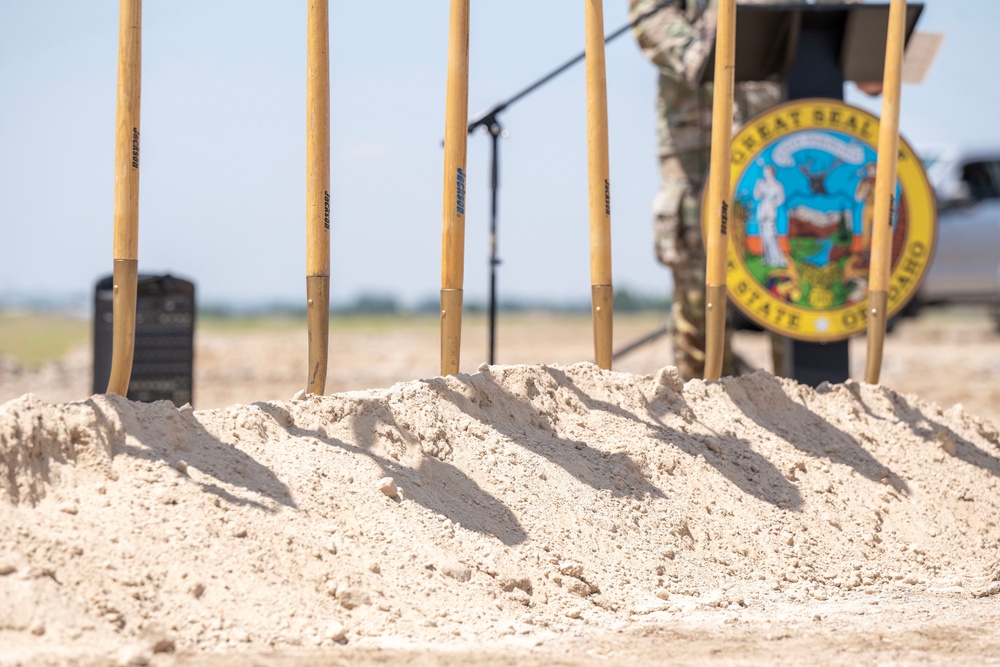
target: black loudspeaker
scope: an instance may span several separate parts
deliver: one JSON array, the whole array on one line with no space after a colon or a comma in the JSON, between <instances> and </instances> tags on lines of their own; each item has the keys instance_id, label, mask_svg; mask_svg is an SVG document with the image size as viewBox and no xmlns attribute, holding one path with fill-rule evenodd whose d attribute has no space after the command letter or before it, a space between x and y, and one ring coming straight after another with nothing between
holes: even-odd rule
<instances>
[{"instance_id":1,"label":"black loudspeaker","mask_svg":"<svg viewBox=\"0 0 1000 667\"><path fill-rule=\"evenodd\" d=\"M130 400L145 402L169 400L179 407L187 403L192 403L195 306L195 288L193 282L169 275L139 275L137 289L135 346L133 363L127 396ZM113 317L113 276L106 276L97 282L95 290L94 319L93 393L104 393L107 389L112 363Z\"/></svg>"}]
</instances>

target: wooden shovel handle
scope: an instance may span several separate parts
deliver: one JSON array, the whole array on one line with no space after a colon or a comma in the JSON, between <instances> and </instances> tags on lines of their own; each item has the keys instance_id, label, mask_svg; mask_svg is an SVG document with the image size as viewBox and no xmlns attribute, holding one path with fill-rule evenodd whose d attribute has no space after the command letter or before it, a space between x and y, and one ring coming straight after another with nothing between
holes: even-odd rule
<instances>
[{"instance_id":1,"label":"wooden shovel handle","mask_svg":"<svg viewBox=\"0 0 1000 667\"><path fill-rule=\"evenodd\" d=\"M590 230L590 257L594 330L595 359L598 366L610 370L612 361L613 315L613 297L611 261L611 217L606 70L602 0L585 0L585 42L589 212Z\"/></svg>"},{"instance_id":2,"label":"wooden shovel handle","mask_svg":"<svg viewBox=\"0 0 1000 667\"><path fill-rule=\"evenodd\" d=\"M140 150L141 44L141 0L120 0L119 43L116 109L116 149L114 199L114 231L113 238L114 272L112 367L107 392L123 395L127 394L132 368L134 349L137 282L139 168Z\"/></svg>"},{"instance_id":3,"label":"wooden shovel handle","mask_svg":"<svg viewBox=\"0 0 1000 667\"><path fill-rule=\"evenodd\" d=\"M899 118L901 95L901 74L904 51L906 6L906 0L891 0L884 71L882 116L880 121L870 260L868 298L869 305L868 322L868 354L866 364L866 382L875 384L879 381L887 320L888 292L891 267L891 241L896 201L899 131Z\"/></svg>"},{"instance_id":4,"label":"wooden shovel handle","mask_svg":"<svg viewBox=\"0 0 1000 667\"><path fill-rule=\"evenodd\" d=\"M455 374L459 371L461 342L462 294L464 275L464 250L466 191L466 160L468 113L469 31L470 5L469 0L451 0L450 7L445 122L444 155L442 254L441 375Z\"/></svg>"},{"instance_id":5,"label":"wooden shovel handle","mask_svg":"<svg viewBox=\"0 0 1000 667\"><path fill-rule=\"evenodd\" d=\"M328 363L329 333L330 217L330 108L328 0L309 0L307 17L306 138L306 216L306 252L308 357L307 393L322 395L325 391Z\"/></svg>"},{"instance_id":6,"label":"wooden shovel handle","mask_svg":"<svg viewBox=\"0 0 1000 667\"><path fill-rule=\"evenodd\" d=\"M721 377L724 353L725 333L728 225L731 209L731 172L732 112L735 64L736 0L719 0L714 81L710 173L708 182L706 243L707 255L706 278L706 353L704 378L709 381Z\"/></svg>"}]
</instances>

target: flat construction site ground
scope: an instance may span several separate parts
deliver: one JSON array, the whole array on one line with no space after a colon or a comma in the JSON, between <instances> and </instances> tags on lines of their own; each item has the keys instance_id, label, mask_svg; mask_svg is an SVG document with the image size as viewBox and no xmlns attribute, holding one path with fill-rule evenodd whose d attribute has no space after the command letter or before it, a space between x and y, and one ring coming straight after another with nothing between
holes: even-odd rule
<instances>
[{"instance_id":1,"label":"flat construction site ground","mask_svg":"<svg viewBox=\"0 0 1000 667\"><path fill-rule=\"evenodd\" d=\"M619 360L612 374L583 363L593 356L588 316L501 315L496 366L485 368L485 320L467 317L461 375L437 379L438 332L435 318L351 318L332 325L328 397L294 397L305 382L305 333L302 321L207 321L197 330L195 409L90 395L90 353L84 340L59 359L28 367L0 356L0 665L279 667L362 665L847 665L1000 665L1000 336L982 311L939 309L903 323L887 338L881 386L851 382L814 390L763 372L715 383L682 382L669 367L670 343L665 336ZM624 314L615 320L619 347L659 328L662 316ZM753 365L770 371L768 336L739 332L734 347ZM863 376L864 339L851 342L852 378Z\"/></svg>"}]
</instances>

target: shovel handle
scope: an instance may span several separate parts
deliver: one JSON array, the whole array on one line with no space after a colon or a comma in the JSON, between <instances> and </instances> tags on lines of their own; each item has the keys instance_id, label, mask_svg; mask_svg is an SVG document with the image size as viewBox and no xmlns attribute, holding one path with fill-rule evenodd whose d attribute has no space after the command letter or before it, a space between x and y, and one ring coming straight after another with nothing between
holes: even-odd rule
<instances>
[{"instance_id":1,"label":"shovel handle","mask_svg":"<svg viewBox=\"0 0 1000 667\"><path fill-rule=\"evenodd\" d=\"M599 367L610 370L612 361L613 327L613 301L611 245L611 217L606 72L602 0L585 0L585 42L589 212L590 232L590 255L592 294L592 313L594 324L595 361Z\"/></svg>"},{"instance_id":2,"label":"shovel handle","mask_svg":"<svg viewBox=\"0 0 1000 667\"><path fill-rule=\"evenodd\" d=\"M470 0L450 0L444 151L441 316L441 375L458 374L460 362L462 309L462 293L464 278L464 248L466 193L466 159L468 112L469 32Z\"/></svg>"},{"instance_id":3,"label":"shovel handle","mask_svg":"<svg viewBox=\"0 0 1000 667\"><path fill-rule=\"evenodd\" d=\"M714 81L710 173L707 199L706 288L706 351L704 379L711 380L720 379L723 363L725 336L728 220L731 208L731 173L732 111L735 71L736 0L719 0Z\"/></svg>"},{"instance_id":4,"label":"shovel handle","mask_svg":"<svg viewBox=\"0 0 1000 667\"><path fill-rule=\"evenodd\" d=\"M868 296L868 354L866 362L866 382L875 384L879 382L887 320L888 291L891 267L891 243L896 201L899 131L899 118L901 95L901 71L904 52L906 0L891 0L889 17L883 86L882 116L880 120L870 260Z\"/></svg>"},{"instance_id":5,"label":"shovel handle","mask_svg":"<svg viewBox=\"0 0 1000 667\"><path fill-rule=\"evenodd\" d=\"M121 0L119 20L117 89L116 104L116 149L114 195L114 229L113 240L114 271L112 366L107 392L127 396L133 362L135 331L137 280L139 167L140 145L141 49L141 0Z\"/></svg>"},{"instance_id":6,"label":"shovel handle","mask_svg":"<svg viewBox=\"0 0 1000 667\"><path fill-rule=\"evenodd\" d=\"M306 257L308 356L307 393L320 395L324 394L328 367L329 323L330 229L330 92L329 69L329 13L328 0L309 0L307 16L306 141Z\"/></svg>"}]
</instances>

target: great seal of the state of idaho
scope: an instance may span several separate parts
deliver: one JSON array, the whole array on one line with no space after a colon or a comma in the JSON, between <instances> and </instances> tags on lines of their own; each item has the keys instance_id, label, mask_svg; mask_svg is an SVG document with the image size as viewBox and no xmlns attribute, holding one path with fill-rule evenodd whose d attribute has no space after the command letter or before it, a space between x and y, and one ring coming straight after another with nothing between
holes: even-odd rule
<instances>
[{"instance_id":1,"label":"great seal of the state of idaho","mask_svg":"<svg viewBox=\"0 0 1000 667\"><path fill-rule=\"evenodd\" d=\"M868 112L832 99L803 99L777 106L747 122L733 139L731 173L733 187L729 230L727 285L730 299L745 315L765 328L793 339L816 342L839 341L866 329L867 297L879 120ZM890 318L914 296L933 255L936 233L936 201L922 164L913 149L900 137L889 299Z\"/></svg>"}]
</instances>

